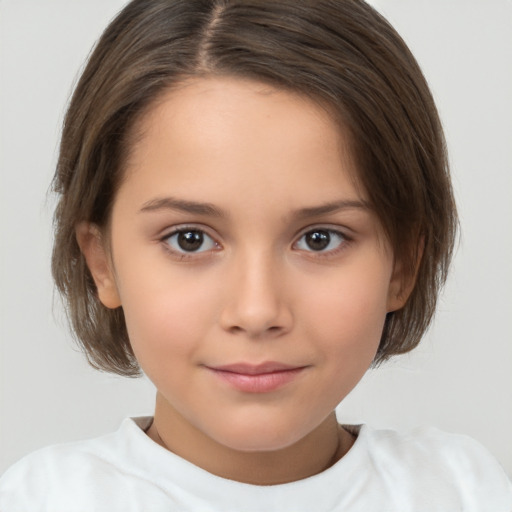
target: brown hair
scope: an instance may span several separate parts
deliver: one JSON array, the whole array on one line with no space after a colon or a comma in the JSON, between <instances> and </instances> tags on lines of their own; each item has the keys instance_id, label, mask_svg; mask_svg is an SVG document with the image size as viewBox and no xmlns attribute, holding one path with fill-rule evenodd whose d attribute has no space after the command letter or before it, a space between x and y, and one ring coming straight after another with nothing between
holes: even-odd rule
<instances>
[{"instance_id":1,"label":"brown hair","mask_svg":"<svg viewBox=\"0 0 512 512\"><path fill-rule=\"evenodd\" d=\"M432 319L439 291L445 280L454 244L457 222L441 125L430 91L416 61L399 35L375 10L360 0L133 0L117 15L100 38L76 87L65 118L54 187L60 198L55 213L56 236L51 267L56 284L65 300L72 328L93 367L133 377L140 372L128 339L122 308L108 310L98 299L94 283L74 236L77 222L88 221L104 227L108 222L114 195L122 177L123 162L130 149L129 130L160 95L188 77L206 75L225 75L251 78L301 93L321 103L350 130L361 183L390 240L396 260L409 278L416 273L416 284L404 308L388 315L375 363L415 348Z\"/></svg>"}]
</instances>

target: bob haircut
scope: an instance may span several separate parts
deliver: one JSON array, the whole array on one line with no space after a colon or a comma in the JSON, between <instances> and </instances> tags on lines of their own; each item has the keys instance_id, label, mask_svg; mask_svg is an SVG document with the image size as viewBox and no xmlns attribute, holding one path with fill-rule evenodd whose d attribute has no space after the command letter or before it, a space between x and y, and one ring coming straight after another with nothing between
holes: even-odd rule
<instances>
[{"instance_id":1,"label":"bob haircut","mask_svg":"<svg viewBox=\"0 0 512 512\"><path fill-rule=\"evenodd\" d=\"M419 66L402 39L383 17L361 0L133 0L118 14L99 39L78 82L65 117L58 162L53 187L59 198L55 213L55 238L52 262L53 277L65 303L73 332L94 368L132 377L141 374L127 334L122 307L111 311L103 306L76 240L75 228L83 220L107 229L114 197L123 177L123 166L136 139L137 122L165 93L191 77L226 76L252 79L306 96L324 107L349 133L358 171L357 182L366 192L369 204L380 219L405 282L416 282L404 308L388 314L374 365L415 348L433 318L438 294L446 278L456 236L457 218L449 175L444 137L434 101Z\"/></svg>"}]
</instances>

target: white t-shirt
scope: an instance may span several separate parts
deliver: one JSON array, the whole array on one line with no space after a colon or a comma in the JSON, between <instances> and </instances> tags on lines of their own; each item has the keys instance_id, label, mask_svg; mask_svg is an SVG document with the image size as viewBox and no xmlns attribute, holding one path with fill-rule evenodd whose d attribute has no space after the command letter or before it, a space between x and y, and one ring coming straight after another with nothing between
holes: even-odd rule
<instances>
[{"instance_id":1,"label":"white t-shirt","mask_svg":"<svg viewBox=\"0 0 512 512\"><path fill-rule=\"evenodd\" d=\"M174 511L215 512L320 512L327 511L360 512L453 512L512 512L512 487L501 467L484 448L471 438L449 434L430 428L403 435L390 430L376 430L364 425L360 427L356 442L346 455L332 467L317 475L291 483L271 486L249 485L215 476L166 450L150 439L144 432L151 422L152 417L126 419L117 432L96 439L44 448L24 458L8 470L0 480L0 511L5 512L141 512L169 512Z\"/></svg>"}]
</instances>

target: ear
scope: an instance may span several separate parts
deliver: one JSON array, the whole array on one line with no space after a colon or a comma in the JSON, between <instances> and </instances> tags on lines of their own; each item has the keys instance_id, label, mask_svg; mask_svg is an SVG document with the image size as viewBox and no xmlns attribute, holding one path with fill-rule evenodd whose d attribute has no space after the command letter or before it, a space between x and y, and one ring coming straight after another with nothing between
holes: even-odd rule
<instances>
[{"instance_id":1,"label":"ear","mask_svg":"<svg viewBox=\"0 0 512 512\"><path fill-rule=\"evenodd\" d=\"M121 305L111 261L109 255L102 238L102 234L99 228L94 224L86 222L80 222L75 229L76 238L81 251L85 259L96 286L99 298L103 305L110 309L115 309Z\"/></svg>"},{"instance_id":2,"label":"ear","mask_svg":"<svg viewBox=\"0 0 512 512\"><path fill-rule=\"evenodd\" d=\"M388 291L388 296L387 311L388 313L400 310L404 307L414 287L415 281L415 276L405 278L402 271L398 268L400 265L395 266Z\"/></svg>"},{"instance_id":3,"label":"ear","mask_svg":"<svg viewBox=\"0 0 512 512\"><path fill-rule=\"evenodd\" d=\"M415 287L417 275L423 254L424 248L424 238L421 237L417 246L414 261L414 268L406 269L403 262L399 261L395 261L393 272L390 283L388 295L387 313L401 310L405 305Z\"/></svg>"}]
</instances>

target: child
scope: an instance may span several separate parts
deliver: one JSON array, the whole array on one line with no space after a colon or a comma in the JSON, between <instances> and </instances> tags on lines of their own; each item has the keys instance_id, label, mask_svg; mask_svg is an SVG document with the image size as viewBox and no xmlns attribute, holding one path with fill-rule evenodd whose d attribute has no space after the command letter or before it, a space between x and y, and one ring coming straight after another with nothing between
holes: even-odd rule
<instances>
[{"instance_id":1,"label":"child","mask_svg":"<svg viewBox=\"0 0 512 512\"><path fill-rule=\"evenodd\" d=\"M48 448L19 461L0 481L1 511L145 510L294 511L511 510L512 489L499 465L475 441L429 429L406 435L359 426L339 425L333 410L372 365L415 348L432 318L439 289L446 277L456 230L456 218L441 128L433 101L418 66L397 33L373 10L361 1L135 0L127 5L102 36L76 88L65 122L55 184L59 196L53 264L55 282L66 299L73 328L93 366L126 376L145 372L158 389L154 418L127 419L116 433L94 440Z\"/></svg>"}]
</instances>

